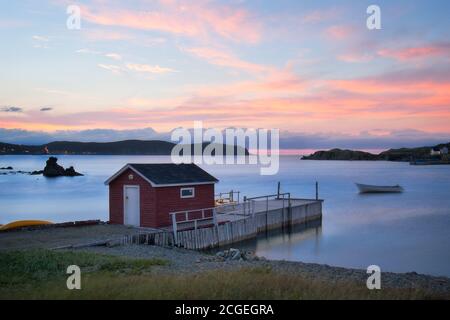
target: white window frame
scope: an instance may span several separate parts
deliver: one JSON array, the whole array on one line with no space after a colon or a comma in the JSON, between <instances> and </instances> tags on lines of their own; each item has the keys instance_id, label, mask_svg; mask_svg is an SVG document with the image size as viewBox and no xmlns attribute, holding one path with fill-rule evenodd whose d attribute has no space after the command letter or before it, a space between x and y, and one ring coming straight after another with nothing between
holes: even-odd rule
<instances>
[{"instance_id":1,"label":"white window frame","mask_svg":"<svg viewBox=\"0 0 450 320\"><path fill-rule=\"evenodd\" d=\"M195 187L188 187L184 188L180 188L180 198L194 198L195 196ZM183 191L185 190L192 190L192 195L187 196L183 196Z\"/></svg>"}]
</instances>

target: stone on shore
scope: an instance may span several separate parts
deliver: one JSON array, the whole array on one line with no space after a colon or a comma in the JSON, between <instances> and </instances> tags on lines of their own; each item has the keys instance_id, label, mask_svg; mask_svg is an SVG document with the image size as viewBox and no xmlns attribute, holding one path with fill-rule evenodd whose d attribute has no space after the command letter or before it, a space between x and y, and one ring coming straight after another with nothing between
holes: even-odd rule
<instances>
[{"instance_id":1,"label":"stone on shore","mask_svg":"<svg viewBox=\"0 0 450 320\"><path fill-rule=\"evenodd\" d=\"M222 260L223 261L256 261L261 259L255 255L252 251L246 251L233 248L229 248L231 249L220 251L216 253L216 257Z\"/></svg>"}]
</instances>

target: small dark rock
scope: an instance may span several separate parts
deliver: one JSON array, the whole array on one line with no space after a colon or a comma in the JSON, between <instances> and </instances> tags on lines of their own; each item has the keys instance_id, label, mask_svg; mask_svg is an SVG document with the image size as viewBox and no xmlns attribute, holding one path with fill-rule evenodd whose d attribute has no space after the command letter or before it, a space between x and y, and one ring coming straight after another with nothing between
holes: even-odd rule
<instances>
[{"instance_id":1,"label":"small dark rock","mask_svg":"<svg viewBox=\"0 0 450 320\"><path fill-rule=\"evenodd\" d=\"M65 176L83 176L83 174L81 174L75 171L75 170L72 165L71 167L65 169Z\"/></svg>"},{"instance_id":2,"label":"small dark rock","mask_svg":"<svg viewBox=\"0 0 450 320\"><path fill-rule=\"evenodd\" d=\"M9 166L7 167L1 167L0 170L13 170L13 167Z\"/></svg>"}]
</instances>

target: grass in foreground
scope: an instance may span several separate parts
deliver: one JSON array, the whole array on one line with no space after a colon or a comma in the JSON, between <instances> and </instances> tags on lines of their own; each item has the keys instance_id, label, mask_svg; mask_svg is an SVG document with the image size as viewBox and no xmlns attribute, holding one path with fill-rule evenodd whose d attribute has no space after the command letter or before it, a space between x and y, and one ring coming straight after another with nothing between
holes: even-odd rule
<instances>
[{"instance_id":1,"label":"grass in foreground","mask_svg":"<svg viewBox=\"0 0 450 320\"><path fill-rule=\"evenodd\" d=\"M154 259L130 259L84 252L54 252L46 250L32 250L0 253L0 299L18 298L23 299L432 299L445 297L433 296L419 290L384 289L377 291L369 291L364 284L350 283L329 283L317 280L306 279L297 275L279 274L265 268L256 268L233 271L213 271L192 275L173 275L152 273L151 269L156 265L167 265L166 261ZM67 290L65 269L71 264L77 264L82 269L82 290Z\"/></svg>"}]
</instances>

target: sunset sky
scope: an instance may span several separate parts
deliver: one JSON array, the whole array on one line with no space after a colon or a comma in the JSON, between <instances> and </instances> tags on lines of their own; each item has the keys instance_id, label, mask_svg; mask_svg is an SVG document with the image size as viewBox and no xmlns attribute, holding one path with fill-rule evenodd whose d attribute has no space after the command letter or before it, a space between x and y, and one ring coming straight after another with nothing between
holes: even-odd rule
<instances>
[{"instance_id":1,"label":"sunset sky","mask_svg":"<svg viewBox=\"0 0 450 320\"><path fill-rule=\"evenodd\" d=\"M193 121L202 120L205 127L223 128L228 127L279 128L284 139L330 139L337 136L349 141L365 138L389 142L414 137L425 143L433 138L450 139L450 39L450 1L299 1L232 0L228 1L178 1L172 0L150 1L0 1L0 141L13 141L18 134L58 136L62 131L75 133L100 131L103 139L117 139L117 130L129 130L131 138L136 130L167 132L178 126L192 127ZM81 7L81 30L69 30L66 26L66 7L75 3ZM381 7L382 30L368 30L366 26L367 8L371 3ZM315 147L306 145L292 143L292 147ZM17 138L17 143L32 141Z\"/></svg>"}]
</instances>

